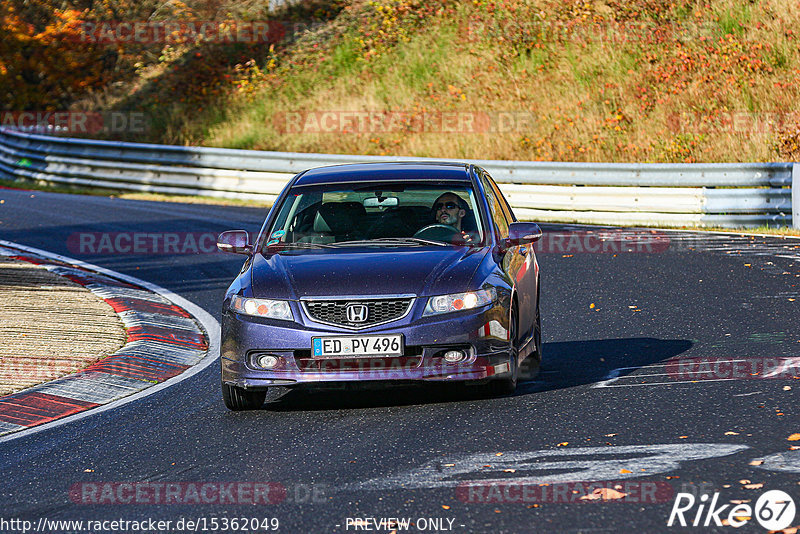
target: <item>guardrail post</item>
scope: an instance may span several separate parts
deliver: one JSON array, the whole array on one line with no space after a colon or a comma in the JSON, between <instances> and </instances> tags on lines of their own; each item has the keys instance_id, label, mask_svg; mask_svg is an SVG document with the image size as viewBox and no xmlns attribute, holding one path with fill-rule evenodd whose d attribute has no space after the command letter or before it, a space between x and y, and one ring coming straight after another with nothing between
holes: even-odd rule
<instances>
[{"instance_id":1,"label":"guardrail post","mask_svg":"<svg viewBox=\"0 0 800 534\"><path fill-rule=\"evenodd\" d=\"M794 229L800 229L800 163L796 162L792 164L792 182L791 186L792 196L792 225Z\"/></svg>"}]
</instances>

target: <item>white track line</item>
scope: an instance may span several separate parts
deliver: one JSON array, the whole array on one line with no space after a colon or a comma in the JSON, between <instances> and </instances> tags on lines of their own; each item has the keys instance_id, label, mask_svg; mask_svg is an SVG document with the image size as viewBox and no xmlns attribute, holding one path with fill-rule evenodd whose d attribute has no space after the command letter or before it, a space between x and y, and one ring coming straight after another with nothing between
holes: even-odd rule
<instances>
[{"instance_id":1,"label":"white track line","mask_svg":"<svg viewBox=\"0 0 800 534\"><path fill-rule=\"evenodd\" d=\"M27 436L109 410L114 409L167 388L193 376L203 370L215 361L220 345L220 325L214 317L199 306L172 292L155 284L99 266L36 248L27 246L4 240L0 240L0 245L57 260L77 266L144 287L166 298L175 304L185 309L198 320L209 336L209 347L205 356L199 362L182 373L163 382L113 402L47 423L0 437L1 443Z\"/></svg>"}]
</instances>

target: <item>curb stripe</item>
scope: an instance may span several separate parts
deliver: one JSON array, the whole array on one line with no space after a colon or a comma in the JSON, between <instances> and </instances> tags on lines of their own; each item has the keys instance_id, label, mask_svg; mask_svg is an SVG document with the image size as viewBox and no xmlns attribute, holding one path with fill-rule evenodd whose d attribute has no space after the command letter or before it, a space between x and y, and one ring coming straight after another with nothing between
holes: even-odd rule
<instances>
[{"instance_id":1,"label":"curb stripe","mask_svg":"<svg viewBox=\"0 0 800 534\"><path fill-rule=\"evenodd\" d=\"M171 304L168 300L156 294L143 289L135 288L129 288L97 284L88 284L87 288L97 295L104 299L117 298L130 298L148 301L163 304Z\"/></svg>"},{"instance_id":2,"label":"curb stripe","mask_svg":"<svg viewBox=\"0 0 800 534\"><path fill-rule=\"evenodd\" d=\"M189 366L147 359L129 355L120 354L107 358L86 368L87 371L100 371L119 376L135 378L137 377L144 378L150 381L160 382L177 375L188 369Z\"/></svg>"},{"instance_id":3,"label":"curb stripe","mask_svg":"<svg viewBox=\"0 0 800 534\"><path fill-rule=\"evenodd\" d=\"M41 424L98 406L94 403L40 392L27 390L19 394L0 398L0 420L24 427L28 427Z\"/></svg>"},{"instance_id":4,"label":"curb stripe","mask_svg":"<svg viewBox=\"0 0 800 534\"><path fill-rule=\"evenodd\" d=\"M35 386L21 393L25 393L32 390L75 400L98 404L104 404L148 387L151 383L147 381L118 376L106 373L81 371L81 372Z\"/></svg>"},{"instance_id":5,"label":"curb stripe","mask_svg":"<svg viewBox=\"0 0 800 534\"><path fill-rule=\"evenodd\" d=\"M90 284L103 283L109 285L115 285L121 287L136 288L132 284L102 276L80 269L73 267L67 267L50 265L46 265L47 269L54 273L67 278L81 285L87 286Z\"/></svg>"},{"instance_id":6,"label":"curb stripe","mask_svg":"<svg viewBox=\"0 0 800 534\"><path fill-rule=\"evenodd\" d=\"M189 318L144 312L136 311L123 311L117 313L123 322L128 327L145 325L186 330L192 330L196 327L194 321Z\"/></svg>"},{"instance_id":7,"label":"curb stripe","mask_svg":"<svg viewBox=\"0 0 800 534\"><path fill-rule=\"evenodd\" d=\"M109 298L104 300L118 313L133 310L141 311L147 313L156 313L164 315L169 315L188 318L192 318L185 310L173 304L166 305L137 299L125 298Z\"/></svg>"}]
</instances>

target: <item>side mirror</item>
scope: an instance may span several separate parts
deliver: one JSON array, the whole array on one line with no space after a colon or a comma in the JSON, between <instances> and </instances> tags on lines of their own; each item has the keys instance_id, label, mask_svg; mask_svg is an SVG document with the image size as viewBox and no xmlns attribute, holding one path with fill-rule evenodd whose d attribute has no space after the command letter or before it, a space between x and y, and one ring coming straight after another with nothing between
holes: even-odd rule
<instances>
[{"instance_id":1,"label":"side mirror","mask_svg":"<svg viewBox=\"0 0 800 534\"><path fill-rule=\"evenodd\" d=\"M514 222L509 225L509 236L507 240L508 246L515 246L529 244L539 240L542 236L542 231L538 224L529 222Z\"/></svg>"},{"instance_id":2,"label":"side mirror","mask_svg":"<svg viewBox=\"0 0 800 534\"><path fill-rule=\"evenodd\" d=\"M242 254L250 254L252 251L252 247L249 243L249 239L248 232L244 230L231 230L219 234L217 241L217 247L220 251L224 252Z\"/></svg>"}]
</instances>

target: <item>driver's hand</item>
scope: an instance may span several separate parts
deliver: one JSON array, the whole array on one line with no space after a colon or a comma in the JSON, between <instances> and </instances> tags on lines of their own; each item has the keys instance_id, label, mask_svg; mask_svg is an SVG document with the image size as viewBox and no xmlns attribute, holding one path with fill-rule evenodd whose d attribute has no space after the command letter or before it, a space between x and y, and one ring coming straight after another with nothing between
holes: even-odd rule
<instances>
[{"instance_id":1,"label":"driver's hand","mask_svg":"<svg viewBox=\"0 0 800 534\"><path fill-rule=\"evenodd\" d=\"M461 243L473 243L474 239L473 235L465 231L461 231L460 233L455 236L454 242Z\"/></svg>"}]
</instances>

